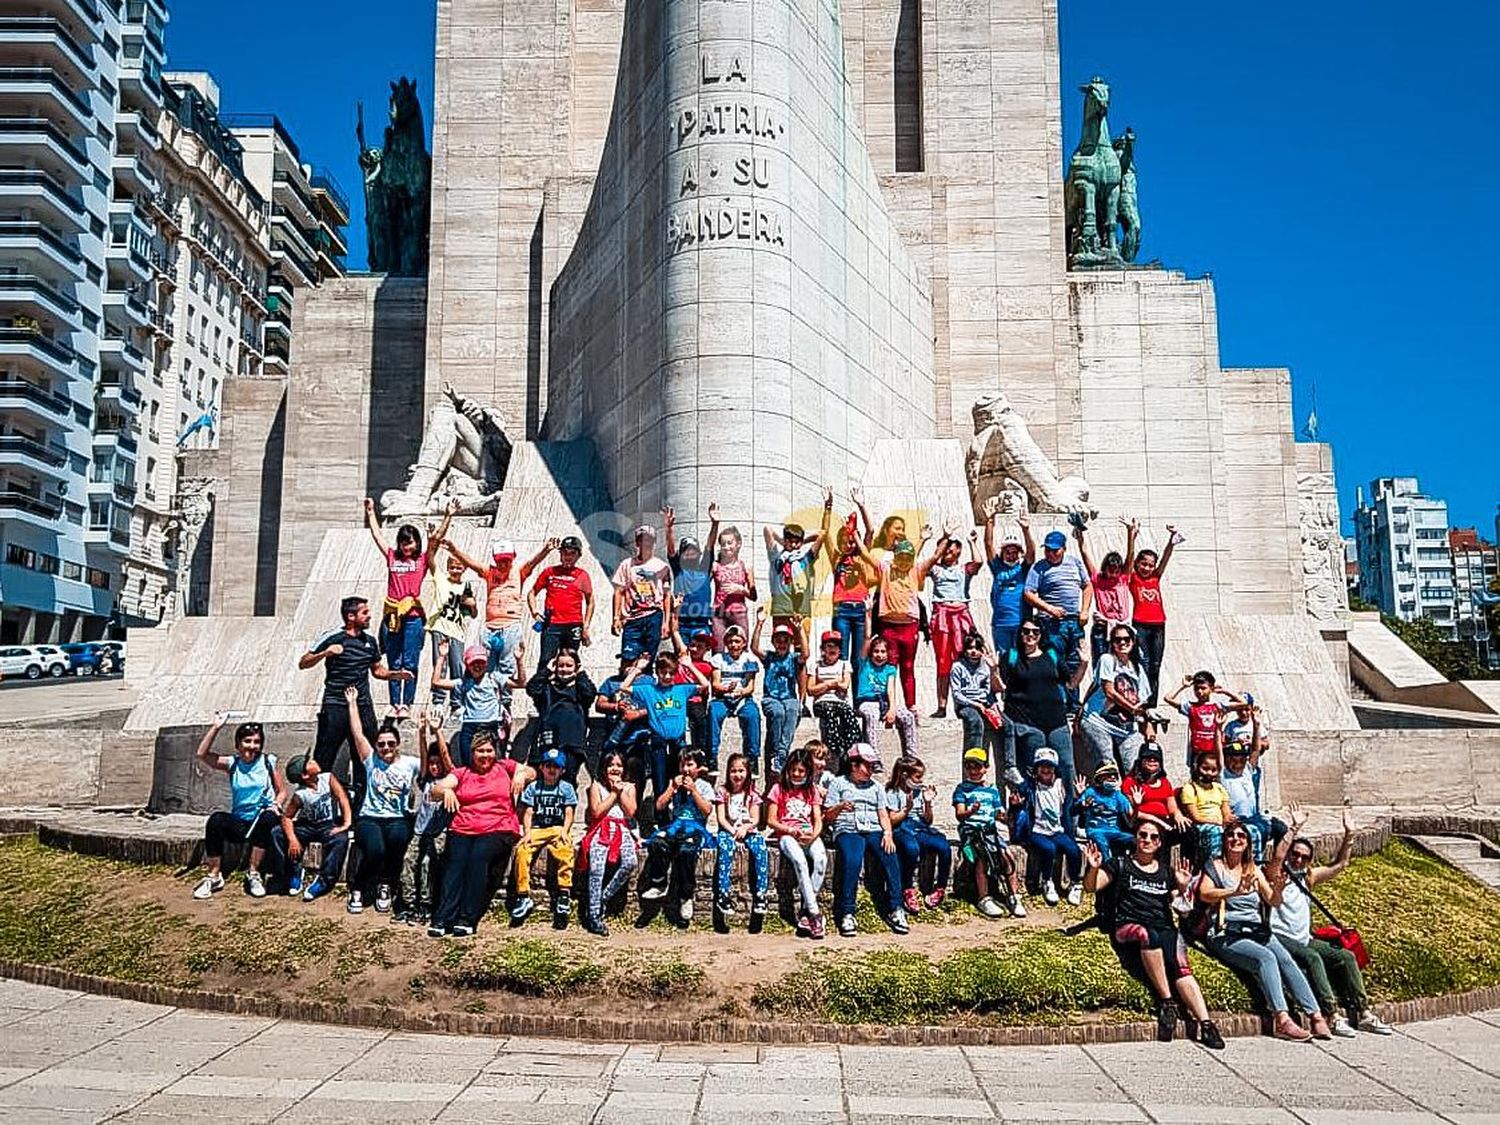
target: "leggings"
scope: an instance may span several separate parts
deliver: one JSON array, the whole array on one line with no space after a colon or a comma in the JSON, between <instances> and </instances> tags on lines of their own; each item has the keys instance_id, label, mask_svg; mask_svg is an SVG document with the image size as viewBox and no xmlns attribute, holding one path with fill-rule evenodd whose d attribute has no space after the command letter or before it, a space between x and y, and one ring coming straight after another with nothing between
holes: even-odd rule
<instances>
[{"instance_id":1,"label":"leggings","mask_svg":"<svg viewBox=\"0 0 1500 1125\"><path fill-rule=\"evenodd\" d=\"M846 700L826 695L813 703L813 712L818 721L820 738L829 747L829 766L833 769L838 769L848 750L862 738L864 729L862 720Z\"/></svg>"},{"instance_id":2,"label":"leggings","mask_svg":"<svg viewBox=\"0 0 1500 1125\"><path fill-rule=\"evenodd\" d=\"M858 711L862 720L864 740L872 746L877 745L878 733L889 707L888 700L864 700L858 703ZM918 739L915 713L908 707L893 712L903 755L916 755L918 751Z\"/></svg>"},{"instance_id":3,"label":"leggings","mask_svg":"<svg viewBox=\"0 0 1500 1125\"><path fill-rule=\"evenodd\" d=\"M952 853L948 839L944 833L925 822L910 825L904 820L893 833L901 869L903 890L918 887L922 855L931 853L935 858L935 877L932 886L923 893L946 888L951 871Z\"/></svg>"},{"instance_id":4,"label":"leggings","mask_svg":"<svg viewBox=\"0 0 1500 1125\"><path fill-rule=\"evenodd\" d=\"M747 852L751 869L751 890L754 898L763 901L766 895L769 881L769 858L764 835L752 830L742 840L737 841L731 832L722 830L717 835L716 889L719 896L726 897L730 894L733 859L737 844L742 844Z\"/></svg>"},{"instance_id":5,"label":"leggings","mask_svg":"<svg viewBox=\"0 0 1500 1125\"><path fill-rule=\"evenodd\" d=\"M403 904L407 909L430 915L437 904L441 872L448 836L446 829L436 832L428 832L416 837L408 846L402 863L401 894Z\"/></svg>"},{"instance_id":6,"label":"leggings","mask_svg":"<svg viewBox=\"0 0 1500 1125\"><path fill-rule=\"evenodd\" d=\"M884 876L883 901L875 903L882 916L888 915L901 906L899 865L895 855L886 853L882 845L882 834L878 831L863 833L851 830L834 834L834 845L839 858L839 867L834 906L836 918L854 914L858 884L863 867L868 863L878 864Z\"/></svg>"},{"instance_id":7,"label":"leggings","mask_svg":"<svg viewBox=\"0 0 1500 1125\"><path fill-rule=\"evenodd\" d=\"M822 887L827 869L828 855L826 847L821 838L815 838L811 844L804 846L791 835L782 835L779 841L779 852L790 864L795 874L804 911L811 916L821 913L817 900L817 896Z\"/></svg>"},{"instance_id":8,"label":"leggings","mask_svg":"<svg viewBox=\"0 0 1500 1125\"><path fill-rule=\"evenodd\" d=\"M389 681L388 685L391 707L410 706L415 699L417 678L425 633L425 622L421 616L413 614L403 619L398 629L390 630L383 619L380 628L379 637L390 671L406 670L412 674L410 679Z\"/></svg>"},{"instance_id":9,"label":"leggings","mask_svg":"<svg viewBox=\"0 0 1500 1125\"><path fill-rule=\"evenodd\" d=\"M1058 856L1063 855L1069 878L1075 881L1080 878L1081 871L1082 853L1076 840L1064 831L1050 836L1032 832L1028 841L1036 854L1038 875L1043 881L1054 880Z\"/></svg>"},{"instance_id":10,"label":"leggings","mask_svg":"<svg viewBox=\"0 0 1500 1125\"><path fill-rule=\"evenodd\" d=\"M360 816L355 825L355 839L359 852L359 863L355 887L369 899L380 884L394 889L399 889L402 866L411 835L411 824L404 816L390 817Z\"/></svg>"},{"instance_id":11,"label":"leggings","mask_svg":"<svg viewBox=\"0 0 1500 1125\"><path fill-rule=\"evenodd\" d=\"M883 619L878 622L875 633L886 640L889 650L889 659L897 666L906 708L913 709L916 705L916 689L914 666L920 639L920 620L907 618L898 620Z\"/></svg>"},{"instance_id":12,"label":"leggings","mask_svg":"<svg viewBox=\"0 0 1500 1125\"><path fill-rule=\"evenodd\" d=\"M1160 674L1165 648L1165 624L1144 623L1137 621L1132 624L1136 634L1137 648L1148 678L1150 692L1146 703L1147 707L1155 707L1158 701Z\"/></svg>"},{"instance_id":13,"label":"leggings","mask_svg":"<svg viewBox=\"0 0 1500 1125\"><path fill-rule=\"evenodd\" d=\"M1299 1008L1310 1014L1320 1012L1320 1007L1307 979L1291 954L1273 934L1264 944L1249 936L1210 935L1204 943L1212 955L1229 965L1254 973L1272 1012L1288 1012L1289 1008L1283 984L1289 988Z\"/></svg>"},{"instance_id":14,"label":"leggings","mask_svg":"<svg viewBox=\"0 0 1500 1125\"><path fill-rule=\"evenodd\" d=\"M223 811L213 812L206 821L204 852L207 858L222 858L226 842L248 842L252 848L265 848L269 845L274 818L268 810L264 810L251 819L243 820Z\"/></svg>"},{"instance_id":15,"label":"leggings","mask_svg":"<svg viewBox=\"0 0 1500 1125\"><path fill-rule=\"evenodd\" d=\"M588 913L593 920L598 921L602 919L608 903L628 881L639 861L634 835L628 831L623 831L618 842L618 862L606 882L606 868L609 861L610 843L597 836L590 843L587 859L589 886Z\"/></svg>"}]
</instances>

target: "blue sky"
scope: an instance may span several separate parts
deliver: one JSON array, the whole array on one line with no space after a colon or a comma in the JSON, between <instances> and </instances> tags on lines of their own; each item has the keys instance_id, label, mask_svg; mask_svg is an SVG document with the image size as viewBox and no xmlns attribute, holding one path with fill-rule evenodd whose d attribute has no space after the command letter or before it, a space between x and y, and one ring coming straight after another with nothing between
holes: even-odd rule
<instances>
[{"instance_id":1,"label":"blue sky","mask_svg":"<svg viewBox=\"0 0 1500 1125\"><path fill-rule=\"evenodd\" d=\"M1125 7L1100 0L1060 0L1065 146L1076 141L1081 100L1076 87L1097 72L1113 84L1112 123L1137 131L1145 259L1216 279L1222 362L1227 366L1290 366L1300 427L1315 393L1322 434L1334 443L1346 519L1358 484L1381 475L1417 475L1428 493L1448 498L1452 520L1492 536L1500 476L1495 449L1500 355L1484 326L1500 324L1494 245L1500 241L1500 145L1493 137L1495 44L1500 38L1500 4L1434 0L1417 9L1387 0L1229 5L1167 0ZM333 168L357 210L350 230L351 266L364 263L364 243L353 127L355 101L363 98L372 127L382 119L390 78L415 75L430 128L434 7L431 0L268 2L249 20L232 5L191 0L174 6L168 32L169 66L215 72L227 111L272 111L282 116L308 160Z\"/></svg>"}]
</instances>

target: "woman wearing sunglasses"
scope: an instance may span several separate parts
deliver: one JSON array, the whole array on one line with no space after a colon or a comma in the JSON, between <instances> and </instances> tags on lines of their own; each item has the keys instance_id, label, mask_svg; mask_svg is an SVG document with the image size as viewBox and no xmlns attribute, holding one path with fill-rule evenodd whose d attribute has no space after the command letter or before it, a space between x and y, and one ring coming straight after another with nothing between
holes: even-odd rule
<instances>
[{"instance_id":1,"label":"woman wearing sunglasses","mask_svg":"<svg viewBox=\"0 0 1500 1125\"><path fill-rule=\"evenodd\" d=\"M1006 769L1005 779L1014 788L1019 788L1023 780L1018 763L1018 748L1026 771L1030 770L1034 753L1045 745L1057 752L1058 772L1071 792L1074 781L1073 741L1067 714L1066 688L1068 677L1063 656L1054 649L1043 647L1041 627L1034 621L1026 621L1017 630L1017 646L1001 656L999 670L1004 686L1004 724L1002 731Z\"/></svg>"},{"instance_id":2,"label":"woman wearing sunglasses","mask_svg":"<svg viewBox=\"0 0 1500 1125\"><path fill-rule=\"evenodd\" d=\"M1187 893L1192 873L1184 860L1170 869L1163 857L1164 841L1160 826L1143 822L1134 832L1131 852L1106 861L1097 844L1086 844L1083 887L1096 896L1096 911L1123 969L1156 997L1158 1038L1165 1042L1174 1038L1178 1009L1174 994L1187 1011L1188 1037L1212 1049L1222 1049L1225 1043L1215 1023L1209 1019L1203 994L1191 970L1184 941L1177 927L1171 905L1173 894Z\"/></svg>"},{"instance_id":3,"label":"woman wearing sunglasses","mask_svg":"<svg viewBox=\"0 0 1500 1125\"><path fill-rule=\"evenodd\" d=\"M1295 1041L1331 1038L1330 1028L1305 975L1271 929L1268 909L1281 905L1284 875L1279 854L1272 857L1270 868L1263 870L1253 860L1248 829L1236 822L1224 828L1220 855L1207 861L1197 893L1210 912L1210 929L1203 943L1210 953L1227 965L1253 974L1274 1017L1273 1032L1277 1038ZM1312 1035L1289 1014L1286 993L1288 988L1300 1009L1310 1015Z\"/></svg>"},{"instance_id":4,"label":"woman wearing sunglasses","mask_svg":"<svg viewBox=\"0 0 1500 1125\"><path fill-rule=\"evenodd\" d=\"M205 825L204 861L206 873L193 892L194 899L207 899L226 885L221 870L225 843L248 843L249 849L244 883L246 894L260 899L267 893L261 869L273 826L277 823L276 808L285 801L285 789L276 767L276 757L264 751L264 735L261 723L244 722L234 732L234 754L228 755L213 754L212 746L227 717L219 712L195 751L202 765L229 775L231 810L212 812Z\"/></svg>"},{"instance_id":5,"label":"woman wearing sunglasses","mask_svg":"<svg viewBox=\"0 0 1500 1125\"><path fill-rule=\"evenodd\" d=\"M1080 723L1082 734L1090 749L1095 767L1111 761L1116 763L1123 774L1131 772L1144 740L1155 735L1147 720L1147 702L1150 696L1150 684L1138 652L1134 630L1128 625L1116 623L1109 632L1109 650L1099 661L1095 692L1089 702L1103 704L1096 709L1087 709Z\"/></svg>"},{"instance_id":6,"label":"woman wearing sunglasses","mask_svg":"<svg viewBox=\"0 0 1500 1125\"><path fill-rule=\"evenodd\" d=\"M389 720L378 729L373 748L357 721L358 691L353 687L346 689L355 748L365 768L367 781L357 814L355 838L359 854L357 878L352 879L346 908L349 913L360 913L368 901L379 912L405 914L409 904L394 902L406 851L411 839L411 823L406 814L421 766L416 757L400 753L400 732Z\"/></svg>"}]
</instances>

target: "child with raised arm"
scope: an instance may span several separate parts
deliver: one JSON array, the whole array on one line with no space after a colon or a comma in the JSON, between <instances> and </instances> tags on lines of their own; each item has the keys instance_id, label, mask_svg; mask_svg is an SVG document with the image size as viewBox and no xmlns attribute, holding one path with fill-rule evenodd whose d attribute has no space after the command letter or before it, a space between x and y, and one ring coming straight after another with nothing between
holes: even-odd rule
<instances>
[{"instance_id":1,"label":"child with raised arm","mask_svg":"<svg viewBox=\"0 0 1500 1125\"><path fill-rule=\"evenodd\" d=\"M923 906L937 908L944 900L951 870L951 850L947 835L933 827L933 803L937 789L925 781L926 765L917 757L902 757L892 767L887 786L889 811L901 869L903 902L908 914L919 913ZM934 877L925 892L921 887L924 856L931 856L934 863Z\"/></svg>"},{"instance_id":2,"label":"child with raised arm","mask_svg":"<svg viewBox=\"0 0 1500 1125\"><path fill-rule=\"evenodd\" d=\"M453 764L440 726L431 723L428 713L423 711L419 728L419 741L423 759L423 772L411 794L414 816L411 842L406 850L401 873L401 896L406 911L392 916L392 920L427 926L438 905L438 893L442 880L442 862L446 849L449 817L435 784L452 773Z\"/></svg>"},{"instance_id":3,"label":"child with raised arm","mask_svg":"<svg viewBox=\"0 0 1500 1125\"><path fill-rule=\"evenodd\" d=\"M829 535L833 500L832 488L827 488L825 494L821 528L809 537L800 524L790 522L784 525L779 535L771 526L764 526L763 532L769 565L772 624L790 626L793 618L801 618L804 630L809 626L813 613L813 601L816 589L815 563L822 545ZM804 635L804 645L809 641Z\"/></svg>"},{"instance_id":4,"label":"child with raised arm","mask_svg":"<svg viewBox=\"0 0 1500 1125\"><path fill-rule=\"evenodd\" d=\"M776 834L778 850L795 871L801 904L796 928L817 941L825 937L826 927L817 896L823 884L828 862L827 850L822 840L822 792L815 780L813 761L806 747L793 750L789 755L778 780L767 795L767 819L769 828Z\"/></svg>"},{"instance_id":5,"label":"child with raised arm","mask_svg":"<svg viewBox=\"0 0 1500 1125\"><path fill-rule=\"evenodd\" d=\"M1010 840L1005 801L999 789L985 780L990 758L982 748L974 747L965 751L963 758L963 779L953 792L952 801L959 827L960 846L974 873L978 897L977 910L984 917L997 918L1003 916L1007 908L1014 917L1026 917L1026 911L1019 895L1015 865L1008 851ZM1004 897L1004 909L996 895Z\"/></svg>"},{"instance_id":6,"label":"child with raised arm","mask_svg":"<svg viewBox=\"0 0 1500 1125\"><path fill-rule=\"evenodd\" d=\"M693 915L697 856L703 847L716 847L716 838L709 832L708 825L714 813L715 788L703 777L705 762L697 750L682 753L678 772L657 797L655 803L659 826L646 842L647 860L640 900L644 902L664 899L675 890L681 924L687 925Z\"/></svg>"},{"instance_id":7,"label":"child with raised arm","mask_svg":"<svg viewBox=\"0 0 1500 1125\"><path fill-rule=\"evenodd\" d=\"M734 855L738 846L744 847L750 863L751 915L752 932L758 930L766 912L769 871L769 859L764 837L760 830L762 799L754 786L748 757L741 752L728 757L724 773L724 782L715 795L715 821L717 829L716 908L721 916L734 915L735 905L731 889L731 878Z\"/></svg>"},{"instance_id":8,"label":"child with raised arm","mask_svg":"<svg viewBox=\"0 0 1500 1125\"><path fill-rule=\"evenodd\" d=\"M717 554L711 570L714 593L714 607L713 630L715 647L721 647L724 630L731 625L737 625L744 629L749 629L748 603L758 599L753 572L740 556L743 544L741 534L737 527L731 525L721 530L716 543Z\"/></svg>"},{"instance_id":9,"label":"child with raised arm","mask_svg":"<svg viewBox=\"0 0 1500 1125\"><path fill-rule=\"evenodd\" d=\"M939 540L933 556L926 564L925 576L932 581L932 609L930 632L936 663L937 707L932 717L940 718L946 715L950 686L950 671L960 655L965 637L976 633L969 603L969 588L971 580L981 567L978 551L978 531L971 531L969 535L970 559L963 560L963 543L957 536L954 523L945 524L943 537Z\"/></svg>"},{"instance_id":10,"label":"child with raised arm","mask_svg":"<svg viewBox=\"0 0 1500 1125\"><path fill-rule=\"evenodd\" d=\"M612 577L613 593L612 632L621 638L621 660L632 661L641 656L656 657L665 631L672 592L672 571L669 563L655 556L656 530L648 525L640 525L634 531L635 550L633 555L622 560Z\"/></svg>"},{"instance_id":11,"label":"child with raised arm","mask_svg":"<svg viewBox=\"0 0 1500 1125\"><path fill-rule=\"evenodd\" d=\"M420 596L423 583L432 567L434 542L424 553L420 529L410 523L398 528L395 548L391 548L384 539L372 499L364 498L365 523L377 548L385 558L387 570L387 587L379 633L380 642L392 671L409 671L412 678L389 680L390 701L394 718L406 718L415 696L415 678L419 665L425 632L426 612ZM432 538L439 543L446 535L454 509L451 504L442 523Z\"/></svg>"},{"instance_id":12,"label":"child with raised arm","mask_svg":"<svg viewBox=\"0 0 1500 1125\"><path fill-rule=\"evenodd\" d=\"M1031 533L1029 517L1024 511L1015 517L1019 532L1006 532L997 551L995 544L995 525L1000 515L998 497L990 497L985 501L984 548L991 576L990 598L992 639L995 653L1002 657L1016 646L1016 631L1023 617L1023 595L1028 571L1036 559L1036 544Z\"/></svg>"},{"instance_id":13,"label":"child with raised arm","mask_svg":"<svg viewBox=\"0 0 1500 1125\"><path fill-rule=\"evenodd\" d=\"M579 847L580 869L588 874L589 897L582 923L585 930L597 936L609 936L604 917L609 902L627 882L637 865L638 853L634 822L637 806L637 787L627 779L625 757L618 749L607 749L601 754L598 775L587 788L587 830Z\"/></svg>"},{"instance_id":14,"label":"child with raised arm","mask_svg":"<svg viewBox=\"0 0 1500 1125\"><path fill-rule=\"evenodd\" d=\"M801 714L801 699L807 692L802 622L798 619L791 625L780 625L773 628L771 648L763 650L761 642L767 615L762 607L757 612L750 650L760 661L764 670L764 685L761 703L766 725L764 777L772 780L779 775L792 746ZM746 747L746 751L753 757L757 748Z\"/></svg>"},{"instance_id":15,"label":"child with raised arm","mask_svg":"<svg viewBox=\"0 0 1500 1125\"><path fill-rule=\"evenodd\" d=\"M1094 592L1093 605L1094 615L1090 632L1091 659L1095 668L1109 648L1109 637L1116 626L1130 626L1134 614L1126 559L1134 556L1139 525L1137 520L1121 518L1121 523L1127 528L1127 545L1124 557L1117 550L1106 553L1097 569L1088 548L1086 530L1082 523L1075 528L1074 534L1083 563Z\"/></svg>"},{"instance_id":16,"label":"child with raised arm","mask_svg":"<svg viewBox=\"0 0 1500 1125\"><path fill-rule=\"evenodd\" d=\"M824 542L833 577L832 599L833 607L831 629L841 637L840 656L856 665L862 662L865 643L870 631L870 597L873 587L873 570L866 562L860 550L861 545L868 547L871 542L871 525L860 488L854 487L849 491L864 523L865 532L861 541L856 515L852 513L834 535Z\"/></svg>"},{"instance_id":17,"label":"child with raised arm","mask_svg":"<svg viewBox=\"0 0 1500 1125\"><path fill-rule=\"evenodd\" d=\"M553 866L557 890L552 903L553 929L566 929L571 913L571 891L575 855L572 834L578 799L575 788L561 777L568 757L560 747L551 747L542 754L538 767L538 776L527 784L521 794L521 835L515 847L515 887L517 899L511 911L512 926L521 925L535 908L530 892L531 864L536 852L545 849Z\"/></svg>"},{"instance_id":18,"label":"child with raised arm","mask_svg":"<svg viewBox=\"0 0 1500 1125\"><path fill-rule=\"evenodd\" d=\"M698 541L690 537L684 537L679 541L676 535L675 509L669 505L661 509L665 533L667 556L672 571L674 592L682 598L679 627L687 637L700 631L712 633L714 602L712 587L712 565ZM707 542L712 545L718 538L720 520L717 504L711 502L707 508L710 524Z\"/></svg>"},{"instance_id":19,"label":"child with raised arm","mask_svg":"<svg viewBox=\"0 0 1500 1125\"><path fill-rule=\"evenodd\" d=\"M1148 548L1141 549L1126 559L1126 566L1130 573L1129 585L1132 602L1132 621L1151 688L1147 706L1154 707L1158 701L1161 666L1165 650L1166 617L1160 584L1170 562L1175 546L1183 541L1174 524L1167 524L1168 540L1166 548L1159 556L1155 550Z\"/></svg>"},{"instance_id":20,"label":"child with raised arm","mask_svg":"<svg viewBox=\"0 0 1500 1125\"><path fill-rule=\"evenodd\" d=\"M1181 682L1163 701L1167 706L1180 711L1188 720L1188 765L1191 770L1195 756L1205 753L1222 753L1224 743L1223 732L1225 724L1236 711L1245 706L1245 701L1238 695L1217 685L1214 675L1209 670L1201 670L1184 676ZM1187 688L1192 688L1193 700L1179 703L1179 698Z\"/></svg>"},{"instance_id":21,"label":"child with raised arm","mask_svg":"<svg viewBox=\"0 0 1500 1125\"><path fill-rule=\"evenodd\" d=\"M535 554L517 569L515 563L517 556L515 544L510 539L495 539L490 546L491 563L486 564L472 558L450 542L449 549L470 568L484 576L487 586L484 623L484 642L493 663L504 666L518 653L523 635L523 617L525 606L522 591L531 574L560 543L555 539L548 539Z\"/></svg>"}]
</instances>

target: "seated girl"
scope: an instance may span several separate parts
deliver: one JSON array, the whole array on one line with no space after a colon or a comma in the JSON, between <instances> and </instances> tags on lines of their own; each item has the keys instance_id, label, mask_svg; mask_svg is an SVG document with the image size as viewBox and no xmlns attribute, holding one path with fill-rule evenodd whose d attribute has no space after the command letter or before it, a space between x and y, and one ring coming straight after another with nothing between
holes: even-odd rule
<instances>
[{"instance_id":1,"label":"seated girl","mask_svg":"<svg viewBox=\"0 0 1500 1125\"><path fill-rule=\"evenodd\" d=\"M246 895L262 898L267 893L261 868L276 818L276 808L285 802L285 789L276 769L276 757L264 751L264 735L260 722L242 722L235 730L233 755L212 754L212 745L227 718L219 712L198 745L195 755L206 767L228 774L230 787L230 810L213 812L206 821L204 848L206 874L192 892L195 899L207 899L225 886L221 871L225 844L246 842L250 845L244 884Z\"/></svg>"},{"instance_id":2,"label":"seated girl","mask_svg":"<svg viewBox=\"0 0 1500 1125\"><path fill-rule=\"evenodd\" d=\"M812 758L806 747L790 753L778 781L767 794L767 818L770 829L776 834L779 851L795 871L801 903L797 929L820 941L827 931L818 900L827 867L827 850L822 840L822 792L814 779Z\"/></svg>"},{"instance_id":3,"label":"seated girl","mask_svg":"<svg viewBox=\"0 0 1500 1125\"><path fill-rule=\"evenodd\" d=\"M831 630L823 633L820 639L819 657L807 671L806 698L812 701L812 710L819 723L820 739L830 750L834 762L842 762L845 752L863 737L863 724L850 702L854 673L851 662L840 655L841 634Z\"/></svg>"},{"instance_id":4,"label":"seated girl","mask_svg":"<svg viewBox=\"0 0 1500 1125\"><path fill-rule=\"evenodd\" d=\"M760 830L762 799L754 787L747 754L735 753L726 760L724 784L715 793L715 820L717 843L716 886L716 908L723 917L734 914L735 906L731 888L732 865L736 848L742 846L746 851L750 864L752 932L758 928L765 915L769 874L769 860L765 840Z\"/></svg>"},{"instance_id":5,"label":"seated girl","mask_svg":"<svg viewBox=\"0 0 1500 1125\"><path fill-rule=\"evenodd\" d=\"M1227 791L1219 781L1220 765L1217 753L1209 752L1196 755L1190 781L1179 790L1177 796L1178 804L1190 825L1194 826L1192 839L1199 857L1209 857L1219 852L1225 826L1234 820Z\"/></svg>"},{"instance_id":6,"label":"seated girl","mask_svg":"<svg viewBox=\"0 0 1500 1125\"><path fill-rule=\"evenodd\" d=\"M884 636L877 634L869 641L865 661L858 674L855 692L855 706L863 722L864 741L874 747L881 725L898 728L902 755L914 755L918 752L916 716L910 708L904 705L899 694L898 667L889 661L889 644Z\"/></svg>"},{"instance_id":7,"label":"seated girl","mask_svg":"<svg viewBox=\"0 0 1500 1125\"><path fill-rule=\"evenodd\" d=\"M608 904L628 881L638 862L638 850L633 822L637 806L637 787L626 778L624 754L618 749L607 749L601 754L598 777L587 788L587 829L578 849L580 871L588 877L588 898L582 923L585 930L597 936L609 936L604 917Z\"/></svg>"},{"instance_id":8,"label":"seated girl","mask_svg":"<svg viewBox=\"0 0 1500 1125\"><path fill-rule=\"evenodd\" d=\"M951 870L952 852L947 836L933 826L935 787L925 782L926 766L919 758L908 756L899 759L893 767L887 785L890 818L897 847L902 878L902 895L905 908L910 913L917 913L925 906L938 908L944 900ZM934 871L931 883L925 890L920 886L925 857L931 857Z\"/></svg>"}]
</instances>

